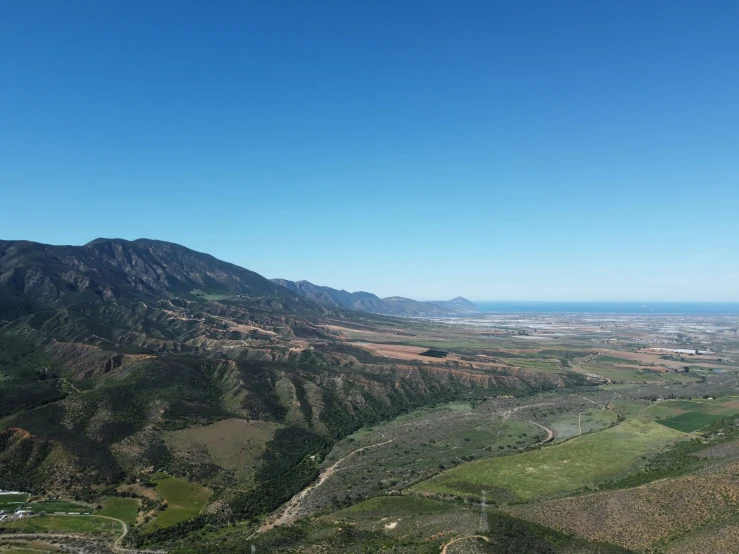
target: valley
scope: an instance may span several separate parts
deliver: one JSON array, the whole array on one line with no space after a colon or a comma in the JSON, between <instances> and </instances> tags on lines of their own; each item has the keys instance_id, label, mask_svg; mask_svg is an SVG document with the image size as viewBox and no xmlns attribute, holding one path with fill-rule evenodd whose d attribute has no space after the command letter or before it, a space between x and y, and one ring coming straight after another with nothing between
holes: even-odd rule
<instances>
[{"instance_id":1,"label":"valley","mask_svg":"<svg viewBox=\"0 0 739 554\"><path fill-rule=\"evenodd\" d=\"M712 528L722 551L730 552L739 510L733 475L739 457L739 316L678 314L475 313L397 317L324 304L249 271L170 243L100 239L81 247L56 247L25 242L0 242L0 488L17 493L0 495L0 550L47 552L255 552L540 552L545 553L692 552Z\"/></svg>"}]
</instances>

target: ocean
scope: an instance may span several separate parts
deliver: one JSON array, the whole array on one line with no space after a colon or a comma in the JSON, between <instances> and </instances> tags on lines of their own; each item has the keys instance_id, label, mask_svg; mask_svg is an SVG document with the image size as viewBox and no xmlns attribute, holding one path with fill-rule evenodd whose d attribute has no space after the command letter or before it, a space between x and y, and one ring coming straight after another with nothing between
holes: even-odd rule
<instances>
[{"instance_id":1,"label":"ocean","mask_svg":"<svg viewBox=\"0 0 739 554\"><path fill-rule=\"evenodd\" d=\"M660 314L681 315L739 315L739 302L597 302L519 301L479 301L474 302L483 313L551 313L564 314L568 313L579 314L638 314L651 315Z\"/></svg>"}]
</instances>

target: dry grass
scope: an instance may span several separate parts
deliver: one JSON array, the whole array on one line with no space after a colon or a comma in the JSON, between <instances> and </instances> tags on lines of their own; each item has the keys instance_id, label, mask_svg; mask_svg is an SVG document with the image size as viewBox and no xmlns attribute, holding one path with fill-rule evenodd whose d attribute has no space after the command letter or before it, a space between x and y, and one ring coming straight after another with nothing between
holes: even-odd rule
<instances>
[{"instance_id":1,"label":"dry grass","mask_svg":"<svg viewBox=\"0 0 739 554\"><path fill-rule=\"evenodd\" d=\"M715 525L711 525L706 528L672 544L665 550L666 554L704 554L708 552L712 553L733 554L739 554L739 522L736 519Z\"/></svg>"},{"instance_id":2,"label":"dry grass","mask_svg":"<svg viewBox=\"0 0 739 554\"><path fill-rule=\"evenodd\" d=\"M609 542L631 549L642 550L659 545L673 538L692 532L713 521L724 520L739 512L739 462L728 466L720 472L712 475L694 475L661 481L630 489L598 493L584 496L510 507L506 510L519 517L561 530L571 532L588 539Z\"/></svg>"},{"instance_id":3,"label":"dry grass","mask_svg":"<svg viewBox=\"0 0 739 554\"><path fill-rule=\"evenodd\" d=\"M209 425L193 427L164 434L164 440L174 451L176 456L189 457L204 456L208 461L228 470L232 470L240 481L249 481L252 477L259 458L265 451L266 445L280 425L274 422L258 421L250 421L234 418L229 418Z\"/></svg>"}]
</instances>

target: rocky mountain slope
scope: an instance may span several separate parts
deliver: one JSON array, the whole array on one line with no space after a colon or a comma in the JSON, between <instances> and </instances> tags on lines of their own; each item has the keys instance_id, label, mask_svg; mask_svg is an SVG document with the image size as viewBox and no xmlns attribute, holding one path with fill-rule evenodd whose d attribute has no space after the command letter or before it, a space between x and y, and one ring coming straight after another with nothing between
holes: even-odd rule
<instances>
[{"instance_id":1,"label":"rocky mountain slope","mask_svg":"<svg viewBox=\"0 0 739 554\"><path fill-rule=\"evenodd\" d=\"M119 239L97 239L83 246L55 246L26 241L0 241L0 306L11 313L30 311L32 303L38 306L67 306L79 304L168 298L184 295L230 294L251 298L271 297L281 301L290 302L293 309L308 304L298 295L251 271L172 243L145 239L130 241Z\"/></svg>"},{"instance_id":2,"label":"rocky mountain slope","mask_svg":"<svg viewBox=\"0 0 739 554\"><path fill-rule=\"evenodd\" d=\"M24 241L0 241L0 488L91 497L124 484L144 480L153 468L165 468L170 474L211 487L220 515L205 518L210 522L240 521L270 512L316 478L320 460L334 442L366 424L382 420L429 403L587 384L585 377L575 374L556 375L435 358L417 361L380 356L352 341L346 330L384 329L385 335L398 338L409 321L345 309L344 304L309 298L250 271L174 244L149 240L100 239L83 246L53 246ZM249 469L243 471L217 453L182 448L183 433L235 421L265 438L261 447L245 445L234 459ZM466 308L462 299L432 306L403 299L377 299L389 307L420 304L424 314ZM395 307L393 313L411 309Z\"/></svg>"},{"instance_id":3,"label":"rocky mountain slope","mask_svg":"<svg viewBox=\"0 0 739 554\"><path fill-rule=\"evenodd\" d=\"M298 294L332 308L342 308L387 315L420 317L427 316L450 316L479 312L477 306L465 298L459 297L449 301L418 301L402 297L393 297L381 298L371 293L361 291L353 293L324 286L315 285L307 281L291 281L283 279L273 279L272 281Z\"/></svg>"}]
</instances>

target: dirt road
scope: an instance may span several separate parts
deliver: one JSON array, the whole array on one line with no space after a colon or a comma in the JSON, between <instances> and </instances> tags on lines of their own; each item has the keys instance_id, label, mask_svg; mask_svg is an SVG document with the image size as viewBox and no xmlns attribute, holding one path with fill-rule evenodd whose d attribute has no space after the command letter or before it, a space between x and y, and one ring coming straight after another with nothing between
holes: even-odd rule
<instances>
[{"instance_id":1,"label":"dirt road","mask_svg":"<svg viewBox=\"0 0 739 554\"><path fill-rule=\"evenodd\" d=\"M543 440L536 444L544 444L549 442L553 440L554 436L553 430L538 423L532 420L524 420L535 425L547 432L547 437Z\"/></svg>"},{"instance_id":2,"label":"dirt road","mask_svg":"<svg viewBox=\"0 0 739 554\"><path fill-rule=\"evenodd\" d=\"M111 549L116 552L127 554L166 554L167 551L159 550L147 550L127 549L120 546L123 539L128 532L128 528L125 522L120 519L94 514L88 515L72 515L66 517L93 517L111 520L122 524L123 533L111 544ZM32 540L69 539L80 539L91 538L86 534L58 533L14 533L7 535L7 538L12 538ZM84 546L81 551L85 551Z\"/></svg>"},{"instance_id":3,"label":"dirt road","mask_svg":"<svg viewBox=\"0 0 739 554\"><path fill-rule=\"evenodd\" d=\"M337 461L323 471L320 475L318 480L312 485L304 489L290 500L279 517L271 523L265 523L256 533L262 533L276 526L290 524L300 517L300 511L303 501L309 492L321 486L336 470L340 464L355 454L368 449L391 443L393 438L384 442L363 447L355 450Z\"/></svg>"},{"instance_id":4,"label":"dirt road","mask_svg":"<svg viewBox=\"0 0 739 554\"><path fill-rule=\"evenodd\" d=\"M447 554L447 549L453 544L464 540L476 538L477 539L481 539L489 543L489 538L481 535L471 535L469 536L460 537L452 540L443 545L441 550L441 554Z\"/></svg>"},{"instance_id":5,"label":"dirt road","mask_svg":"<svg viewBox=\"0 0 739 554\"><path fill-rule=\"evenodd\" d=\"M493 415L502 415L503 419L508 419L515 413L524 409L545 406L557 405L552 402L545 402L543 403L539 403L521 406L506 410L501 414L497 412ZM530 423L538 427L547 432L547 438L536 444L542 444L547 443L553 440L554 436L553 430L532 420L522 420Z\"/></svg>"}]
</instances>

